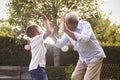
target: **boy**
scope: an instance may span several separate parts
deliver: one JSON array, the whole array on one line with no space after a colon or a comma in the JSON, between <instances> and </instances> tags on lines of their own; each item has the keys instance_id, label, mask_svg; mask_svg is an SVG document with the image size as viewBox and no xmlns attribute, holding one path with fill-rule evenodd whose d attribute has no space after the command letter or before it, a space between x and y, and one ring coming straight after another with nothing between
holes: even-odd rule
<instances>
[{"instance_id":1,"label":"boy","mask_svg":"<svg viewBox=\"0 0 120 80\"><path fill-rule=\"evenodd\" d=\"M46 53L46 49L43 42L46 37L50 35L51 32L50 32L48 28L49 28L50 24L49 26L49 22L45 15L41 14L43 20L46 26L46 32L42 33L37 25L32 25L27 28L26 31L27 36L31 38L30 41L30 49L28 44L27 46L26 44L25 49L27 50L31 49L31 54L32 56L31 61L29 67L29 71L32 78L32 80L48 80L47 75L44 69L46 64L46 60L45 57Z\"/></svg>"}]
</instances>

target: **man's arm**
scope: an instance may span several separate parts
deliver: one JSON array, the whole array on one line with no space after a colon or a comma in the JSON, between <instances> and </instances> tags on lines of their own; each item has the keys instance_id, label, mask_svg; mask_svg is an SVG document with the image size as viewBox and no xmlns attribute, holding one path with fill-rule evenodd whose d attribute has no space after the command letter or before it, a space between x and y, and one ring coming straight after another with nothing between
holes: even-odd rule
<instances>
[{"instance_id":1,"label":"man's arm","mask_svg":"<svg viewBox=\"0 0 120 80\"><path fill-rule=\"evenodd\" d=\"M65 32L65 33L69 35L69 38L70 36L73 40L77 41L77 39L73 32L71 30L67 29L63 31Z\"/></svg>"},{"instance_id":2,"label":"man's arm","mask_svg":"<svg viewBox=\"0 0 120 80\"><path fill-rule=\"evenodd\" d=\"M88 42L90 39L93 32L91 26L89 22L85 21L83 21L81 26L84 28L82 29L81 33L74 32L75 35L77 39L77 41L84 42Z\"/></svg>"},{"instance_id":3,"label":"man's arm","mask_svg":"<svg viewBox=\"0 0 120 80\"><path fill-rule=\"evenodd\" d=\"M69 30L66 24L65 23L65 19L66 18L62 17L61 29L73 39L73 40L77 41L77 39L73 32L74 31Z\"/></svg>"},{"instance_id":4,"label":"man's arm","mask_svg":"<svg viewBox=\"0 0 120 80\"><path fill-rule=\"evenodd\" d=\"M63 47L65 45L69 45L70 44L69 39L68 39L66 34L63 34L61 38L62 39L58 39L54 34L52 37L53 41L55 42L55 46L59 48Z\"/></svg>"}]
</instances>

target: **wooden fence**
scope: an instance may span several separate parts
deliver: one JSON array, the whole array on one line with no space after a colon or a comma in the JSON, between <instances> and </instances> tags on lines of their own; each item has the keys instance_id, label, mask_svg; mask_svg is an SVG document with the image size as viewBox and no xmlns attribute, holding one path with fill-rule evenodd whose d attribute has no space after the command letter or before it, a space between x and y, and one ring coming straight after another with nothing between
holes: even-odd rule
<instances>
[{"instance_id":1,"label":"wooden fence","mask_svg":"<svg viewBox=\"0 0 120 80\"><path fill-rule=\"evenodd\" d=\"M12 66L0 66L0 80L31 80L31 79L30 75L28 71L28 67Z\"/></svg>"},{"instance_id":2,"label":"wooden fence","mask_svg":"<svg viewBox=\"0 0 120 80\"><path fill-rule=\"evenodd\" d=\"M31 79L30 75L28 71L28 67L13 66L0 66L0 80L31 80ZM101 80L120 80L120 64L103 64L101 72ZM56 77L56 74L55 75Z\"/></svg>"},{"instance_id":3,"label":"wooden fence","mask_svg":"<svg viewBox=\"0 0 120 80\"><path fill-rule=\"evenodd\" d=\"M120 80L120 64L103 64L101 72L101 80Z\"/></svg>"}]
</instances>

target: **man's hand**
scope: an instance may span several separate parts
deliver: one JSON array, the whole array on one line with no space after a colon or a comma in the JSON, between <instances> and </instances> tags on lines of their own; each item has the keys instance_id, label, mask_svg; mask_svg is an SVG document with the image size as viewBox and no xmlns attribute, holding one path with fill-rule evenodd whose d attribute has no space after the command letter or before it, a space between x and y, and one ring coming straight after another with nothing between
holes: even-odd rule
<instances>
[{"instance_id":1,"label":"man's hand","mask_svg":"<svg viewBox=\"0 0 120 80\"><path fill-rule=\"evenodd\" d=\"M77 41L77 40L73 32L74 31L70 31L72 30L68 28L68 25L65 21L65 17L63 15L61 18L62 22L61 23L61 29L73 39L76 41Z\"/></svg>"},{"instance_id":2,"label":"man's hand","mask_svg":"<svg viewBox=\"0 0 120 80\"><path fill-rule=\"evenodd\" d=\"M61 26L60 24L61 27L59 28L63 29L61 30L65 32L69 29L68 28L65 22L65 17L63 15L61 18Z\"/></svg>"},{"instance_id":3,"label":"man's hand","mask_svg":"<svg viewBox=\"0 0 120 80\"><path fill-rule=\"evenodd\" d=\"M49 21L49 29L51 32L51 34L54 34L55 30L54 32L55 28L54 26L51 21L50 23Z\"/></svg>"}]
</instances>

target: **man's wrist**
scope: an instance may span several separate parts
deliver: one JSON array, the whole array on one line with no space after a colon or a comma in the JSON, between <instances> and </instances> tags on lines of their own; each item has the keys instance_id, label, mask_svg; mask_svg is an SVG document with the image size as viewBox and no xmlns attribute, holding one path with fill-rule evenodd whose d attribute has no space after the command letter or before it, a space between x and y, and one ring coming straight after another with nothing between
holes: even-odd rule
<instances>
[{"instance_id":1,"label":"man's wrist","mask_svg":"<svg viewBox=\"0 0 120 80\"><path fill-rule=\"evenodd\" d=\"M67 33L71 30L68 29L64 29L64 32Z\"/></svg>"}]
</instances>

